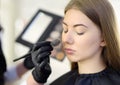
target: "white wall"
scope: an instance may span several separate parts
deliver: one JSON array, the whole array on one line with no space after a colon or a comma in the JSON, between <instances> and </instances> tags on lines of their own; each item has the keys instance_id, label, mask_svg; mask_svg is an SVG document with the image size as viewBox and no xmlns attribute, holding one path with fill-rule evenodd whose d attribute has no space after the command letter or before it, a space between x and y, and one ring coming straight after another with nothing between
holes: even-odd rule
<instances>
[{"instance_id":1,"label":"white wall","mask_svg":"<svg viewBox=\"0 0 120 85\"><path fill-rule=\"evenodd\" d=\"M14 41L20 33L24 28L24 27L29 21L34 14L39 9L44 9L50 12L57 14L61 16L63 16L64 9L65 5L71 0L1 0L0 13L0 22L4 28L4 38L3 42L4 52L7 59L8 66L14 65L13 61L12 61L15 57L19 57L19 56L23 55L23 53L28 51L25 47L23 51L23 47L19 46L17 47ZM48 81L49 82L53 81L55 78L61 75L70 69L69 67L69 63L67 59L64 60L64 64L63 62L58 62L55 60L51 58L51 64L53 71L53 72ZM116 14L119 26L120 24L120 6L120 1L118 0L110 0L110 1L113 5L115 9ZM24 78L20 81L22 81L26 78L22 77ZM119 27L119 32L120 30L120 25ZM18 49L17 50L17 51L14 50Z\"/></svg>"}]
</instances>

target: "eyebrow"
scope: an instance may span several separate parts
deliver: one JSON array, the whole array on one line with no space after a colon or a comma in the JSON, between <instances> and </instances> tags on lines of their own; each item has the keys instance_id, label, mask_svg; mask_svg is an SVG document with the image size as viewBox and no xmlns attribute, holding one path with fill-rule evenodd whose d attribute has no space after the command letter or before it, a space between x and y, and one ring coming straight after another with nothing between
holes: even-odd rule
<instances>
[{"instance_id":1,"label":"eyebrow","mask_svg":"<svg viewBox=\"0 0 120 85\"><path fill-rule=\"evenodd\" d=\"M84 27L88 28L86 25L82 24L77 24L73 25L73 27L84 26Z\"/></svg>"},{"instance_id":2,"label":"eyebrow","mask_svg":"<svg viewBox=\"0 0 120 85\"><path fill-rule=\"evenodd\" d=\"M62 21L63 24L67 26L69 26L64 22Z\"/></svg>"},{"instance_id":3,"label":"eyebrow","mask_svg":"<svg viewBox=\"0 0 120 85\"><path fill-rule=\"evenodd\" d=\"M83 26L87 28L88 28L86 25L82 24L76 24L72 26L74 27ZM61 22L65 25L68 26L65 22Z\"/></svg>"}]
</instances>

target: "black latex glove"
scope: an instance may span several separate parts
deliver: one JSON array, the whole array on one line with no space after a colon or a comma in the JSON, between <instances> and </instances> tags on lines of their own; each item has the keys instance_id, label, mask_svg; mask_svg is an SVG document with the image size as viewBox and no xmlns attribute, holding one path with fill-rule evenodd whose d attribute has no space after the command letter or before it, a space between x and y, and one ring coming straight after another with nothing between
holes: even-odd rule
<instances>
[{"instance_id":1,"label":"black latex glove","mask_svg":"<svg viewBox=\"0 0 120 85\"><path fill-rule=\"evenodd\" d=\"M47 79L51 73L51 68L47 60L45 60L41 62L42 63L35 67L35 68L32 72L32 74L35 80L39 83L44 83L48 80Z\"/></svg>"},{"instance_id":2,"label":"black latex glove","mask_svg":"<svg viewBox=\"0 0 120 85\"><path fill-rule=\"evenodd\" d=\"M34 66L33 61L32 63L32 58L33 57L30 56L26 57L23 63L24 63L25 68L29 70L33 68Z\"/></svg>"},{"instance_id":3,"label":"black latex glove","mask_svg":"<svg viewBox=\"0 0 120 85\"><path fill-rule=\"evenodd\" d=\"M35 68L32 72L32 74L35 80L39 83L44 83L48 80L47 79L51 73L51 68L49 64L49 54L50 56L52 49L53 51L53 47L51 46L51 42L47 41L45 41L35 44L35 46L34 46L32 51L31 54L33 63L35 66Z\"/></svg>"}]
</instances>

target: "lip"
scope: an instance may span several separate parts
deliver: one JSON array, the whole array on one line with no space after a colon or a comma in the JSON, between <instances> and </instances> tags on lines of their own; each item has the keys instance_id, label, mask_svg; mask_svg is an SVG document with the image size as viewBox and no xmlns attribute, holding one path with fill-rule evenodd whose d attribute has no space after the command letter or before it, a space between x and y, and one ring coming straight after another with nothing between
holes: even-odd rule
<instances>
[{"instance_id":1,"label":"lip","mask_svg":"<svg viewBox=\"0 0 120 85\"><path fill-rule=\"evenodd\" d=\"M75 50L69 48L65 48L64 51L65 53L71 55L75 53Z\"/></svg>"}]
</instances>

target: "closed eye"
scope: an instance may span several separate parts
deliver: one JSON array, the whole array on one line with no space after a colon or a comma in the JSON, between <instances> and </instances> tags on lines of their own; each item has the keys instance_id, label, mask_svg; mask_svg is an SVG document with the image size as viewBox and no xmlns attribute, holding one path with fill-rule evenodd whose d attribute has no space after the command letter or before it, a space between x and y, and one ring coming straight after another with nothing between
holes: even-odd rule
<instances>
[{"instance_id":1,"label":"closed eye","mask_svg":"<svg viewBox=\"0 0 120 85\"><path fill-rule=\"evenodd\" d=\"M83 35L85 33L83 32L79 33L76 34L80 35Z\"/></svg>"},{"instance_id":2,"label":"closed eye","mask_svg":"<svg viewBox=\"0 0 120 85\"><path fill-rule=\"evenodd\" d=\"M67 24L63 22L62 26L63 24L63 32L66 33L68 32L68 27L67 29L68 25Z\"/></svg>"}]
</instances>

